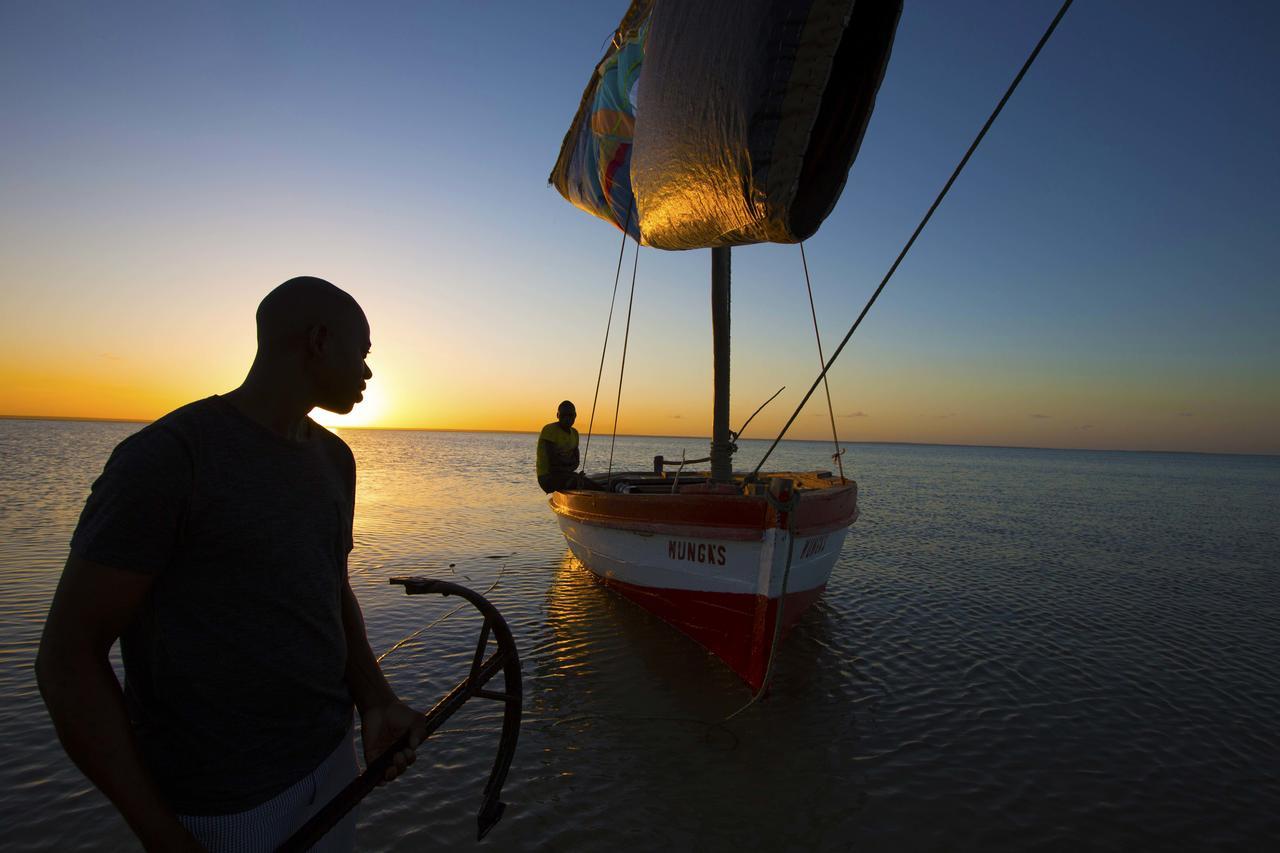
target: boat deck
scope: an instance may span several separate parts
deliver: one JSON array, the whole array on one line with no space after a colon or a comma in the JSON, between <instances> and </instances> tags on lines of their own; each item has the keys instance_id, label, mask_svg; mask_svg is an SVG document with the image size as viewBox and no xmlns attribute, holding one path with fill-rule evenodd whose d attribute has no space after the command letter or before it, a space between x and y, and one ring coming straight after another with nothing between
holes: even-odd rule
<instances>
[{"instance_id":1,"label":"boat deck","mask_svg":"<svg viewBox=\"0 0 1280 853\"><path fill-rule=\"evenodd\" d=\"M748 494L746 482L748 474L735 472L732 484L715 484L707 470L684 471L678 475L671 473L657 474L651 471L616 472L608 476L601 474L588 475L591 480L602 486L611 486L610 491L626 494L690 494L703 493ZM818 491L852 483L852 479L843 479L829 471L788 472L761 472L753 486L762 493L772 478L788 478L798 491Z\"/></svg>"}]
</instances>

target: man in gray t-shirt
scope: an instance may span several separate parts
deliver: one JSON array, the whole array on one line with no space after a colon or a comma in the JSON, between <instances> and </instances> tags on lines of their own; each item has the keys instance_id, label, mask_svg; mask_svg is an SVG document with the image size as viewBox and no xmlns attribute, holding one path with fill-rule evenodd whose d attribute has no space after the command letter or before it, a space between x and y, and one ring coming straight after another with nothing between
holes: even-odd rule
<instances>
[{"instance_id":1,"label":"man in gray t-shirt","mask_svg":"<svg viewBox=\"0 0 1280 853\"><path fill-rule=\"evenodd\" d=\"M408 728L415 748L421 736L421 717L398 700L383 676L366 639L363 620L347 577L355 494L355 462L347 444L306 417L313 407L350 412L368 381L369 326L354 299L326 281L300 277L273 289L257 309L258 351L245 382L236 390L183 406L123 441L112 453L83 510L42 639L36 674L59 735L70 756L119 809L145 846L157 849L212 849L247 830L252 849L272 849L322 803L295 796L297 786L330 769L351 733L353 703L359 710L366 758L375 757ZM107 659L115 639L120 639L126 678L122 692ZM413 748L399 754L391 779L413 760ZM252 814L251 826L219 824L220 816L241 821Z\"/></svg>"}]
</instances>

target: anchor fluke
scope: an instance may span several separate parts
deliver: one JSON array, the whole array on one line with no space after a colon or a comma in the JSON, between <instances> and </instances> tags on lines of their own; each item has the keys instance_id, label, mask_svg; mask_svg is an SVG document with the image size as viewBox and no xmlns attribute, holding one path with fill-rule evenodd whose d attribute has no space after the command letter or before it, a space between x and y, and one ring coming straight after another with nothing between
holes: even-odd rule
<instances>
[{"instance_id":1,"label":"anchor fluke","mask_svg":"<svg viewBox=\"0 0 1280 853\"><path fill-rule=\"evenodd\" d=\"M509 627L499 612L484 596L458 584L431 578L392 577L390 583L405 586L406 594L437 594L464 598L482 613L484 621L471 668L467 676L424 715L425 740L468 700L476 697L505 703L503 725L497 756L484 790L483 800L477 816L478 840L483 838L500 819L506 807L499 798L516 748L522 711L522 685L518 652ZM350 783L281 846L278 851L307 851L347 814L383 777L395 754L407 747L409 736L407 732L382 755L370 762L364 773ZM485 686L500 669L504 674L503 692L486 690ZM486 657L491 637L496 643L497 649Z\"/></svg>"}]
</instances>

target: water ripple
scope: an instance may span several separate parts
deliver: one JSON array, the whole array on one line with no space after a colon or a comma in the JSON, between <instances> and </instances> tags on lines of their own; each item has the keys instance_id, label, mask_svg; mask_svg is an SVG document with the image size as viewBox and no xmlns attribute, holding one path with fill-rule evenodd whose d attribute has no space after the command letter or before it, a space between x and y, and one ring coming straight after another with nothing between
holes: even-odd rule
<instances>
[{"instance_id":1,"label":"water ripple","mask_svg":"<svg viewBox=\"0 0 1280 853\"><path fill-rule=\"evenodd\" d=\"M1270 458L853 445L863 509L822 601L806 614L783 648L768 698L728 725L719 722L747 699L747 690L714 658L646 612L600 586L569 554L532 476L532 436L347 431L360 468L352 582L364 608L371 642L396 690L421 707L435 703L468 670L481 620L454 600L405 594L388 576L419 573L487 589L518 637L525 679L525 724L505 796L511 807L486 844L491 849L600 851L704 848L758 850L1104 850L1257 849L1280 835L1280 529L1280 462ZM10 750L0 778L7 850L106 850L132 846L126 826L57 748L31 676L36 643L80 507L110 448L136 426L0 421L0 696L0 735ZM423 748L411 776L370 796L360 820L361 849L409 850L474 848L474 814L500 729L500 705L472 701ZM655 453L701 455L702 441L620 438L615 466L643 469ZM820 467L828 448L796 441L779 450L781 467ZM738 464L749 466L765 445L744 440Z\"/></svg>"}]
</instances>

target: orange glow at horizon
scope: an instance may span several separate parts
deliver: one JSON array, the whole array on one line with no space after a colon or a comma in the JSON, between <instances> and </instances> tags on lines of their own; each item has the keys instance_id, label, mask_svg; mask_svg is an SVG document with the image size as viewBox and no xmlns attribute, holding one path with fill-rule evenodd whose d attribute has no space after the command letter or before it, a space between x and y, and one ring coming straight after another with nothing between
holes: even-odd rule
<instances>
[{"instance_id":1,"label":"orange glow at horizon","mask_svg":"<svg viewBox=\"0 0 1280 853\"><path fill-rule=\"evenodd\" d=\"M363 398L349 413L339 414L316 408L311 411L310 416L316 422L327 427L347 427L372 428L385 427L387 423L387 397L384 385L371 381L363 394Z\"/></svg>"},{"instance_id":2,"label":"orange glow at horizon","mask_svg":"<svg viewBox=\"0 0 1280 853\"><path fill-rule=\"evenodd\" d=\"M868 361L893 366L832 372L838 434L843 442L873 441L1267 453L1280 452L1270 427L1280 415L1263 371L1225 383L1214 378L1179 377L1177 383L1138 371L1089 379L997 364L912 362L887 354ZM578 405L580 433L589 429L598 360L582 345L530 346L516 334L477 335L474 327L446 319L424 321L397 309L392 297L372 289L365 301L374 329L373 375L363 400L348 416L316 411L312 416L325 426L535 432L553 419L557 402L568 397ZM252 360L254 342L243 293L218 304L207 326L180 316L161 323L128 318L116 326L95 316L49 340L38 335L39 322L13 329L0 346L1 415L99 418L150 421L187 402L237 387ZM674 341L632 343L617 429L620 435L708 436L711 425L709 343L686 335ZM753 421L745 438L772 439L798 402L813 369L807 357L762 365L745 345L735 367L731 422L734 428L785 381L788 389ZM824 395L812 398L787 438L827 441L831 435ZM612 432L618 379L616 357L610 358L600 390L593 431L600 436Z\"/></svg>"},{"instance_id":3,"label":"orange glow at horizon","mask_svg":"<svg viewBox=\"0 0 1280 853\"><path fill-rule=\"evenodd\" d=\"M1232 418L1212 413L1213 405L1199 411L1175 411L1158 390L1117 388L1039 390L1014 387L977 393L970 389L947 389L944 382L918 375L897 383L881 378L855 385L845 382L835 384L837 427L842 443L890 441L1095 448L1276 452L1269 435L1254 426L1268 416L1263 403ZM375 374L362 401L346 416L315 409L311 417L327 427L533 432L554 419L554 406L565 396L575 399L579 409L578 430L587 433L591 412L590 393L574 394L577 387L591 388L579 371L562 383L552 374L540 383L524 376L483 385L483 377L461 375L459 361L435 375L399 367L389 351L372 364ZM149 421L189 401L236 387L243 372L231 357L224 366L193 359L136 372L137 362L124 356L54 364L42 370L16 368L10 352L0 378L9 390L0 406L0 415L98 418ZM710 393L637 381L623 399L618 434L705 437L710 433ZM754 420L745 438L772 439L800 397L789 390ZM825 404L814 397L787 437L828 442L831 427ZM747 381L734 399L732 426L736 428L769 392L756 383ZM612 431L616 388L602 388L593 426L596 436ZM1225 431L1237 436L1229 445L1221 438Z\"/></svg>"}]
</instances>

